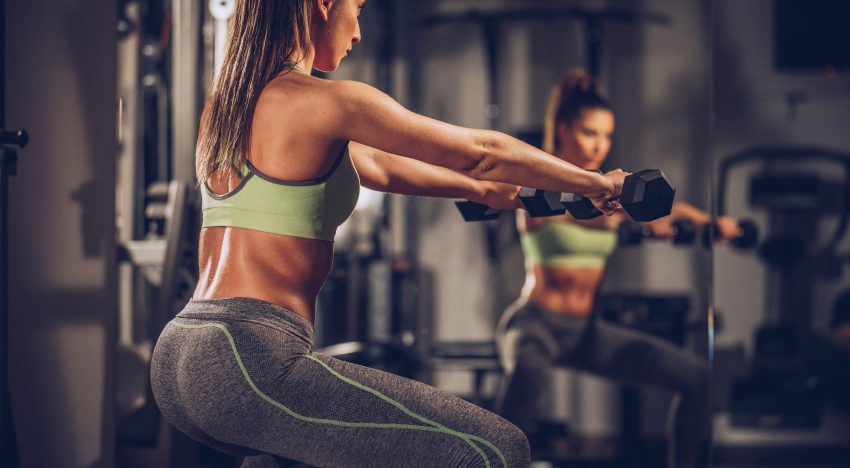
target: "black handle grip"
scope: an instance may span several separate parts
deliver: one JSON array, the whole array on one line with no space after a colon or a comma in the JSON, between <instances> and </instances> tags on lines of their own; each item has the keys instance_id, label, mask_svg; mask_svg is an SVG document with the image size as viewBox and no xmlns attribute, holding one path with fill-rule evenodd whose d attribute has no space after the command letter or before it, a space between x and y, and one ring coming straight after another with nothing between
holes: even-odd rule
<instances>
[{"instance_id":1,"label":"black handle grip","mask_svg":"<svg viewBox=\"0 0 850 468\"><path fill-rule=\"evenodd\" d=\"M24 148L28 144L29 138L28 133L24 129L15 131L0 130L0 144L5 145L11 145L16 146L20 148Z\"/></svg>"}]
</instances>

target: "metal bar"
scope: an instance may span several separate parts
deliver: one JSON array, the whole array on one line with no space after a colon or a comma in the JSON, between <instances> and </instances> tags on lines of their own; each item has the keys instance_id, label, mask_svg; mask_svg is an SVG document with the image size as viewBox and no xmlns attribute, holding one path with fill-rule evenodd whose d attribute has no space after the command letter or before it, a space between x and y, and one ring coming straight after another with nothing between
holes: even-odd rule
<instances>
[{"instance_id":1,"label":"metal bar","mask_svg":"<svg viewBox=\"0 0 850 468\"><path fill-rule=\"evenodd\" d=\"M595 10L573 7L568 8L520 8L490 11L473 9L458 12L434 14L424 17L419 22L424 26L434 26L445 23L456 22L495 20L500 21L518 21L563 19L593 17L603 20L609 20L630 23L634 23L642 21L666 25L673 23L670 16L662 13L633 11L614 8Z\"/></svg>"},{"instance_id":2,"label":"metal bar","mask_svg":"<svg viewBox=\"0 0 850 468\"><path fill-rule=\"evenodd\" d=\"M193 186L195 182L194 162L195 144L197 135L200 112L200 68L199 64L201 37L202 5L200 0L173 0L172 5L173 20L172 71L172 103L171 107L172 113L172 178Z\"/></svg>"}]
</instances>

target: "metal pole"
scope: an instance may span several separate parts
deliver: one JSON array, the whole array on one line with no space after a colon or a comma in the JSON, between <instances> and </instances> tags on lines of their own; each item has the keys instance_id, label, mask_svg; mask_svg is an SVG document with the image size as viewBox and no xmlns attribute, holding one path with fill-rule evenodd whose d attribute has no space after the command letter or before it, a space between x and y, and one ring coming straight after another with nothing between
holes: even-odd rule
<instances>
[{"instance_id":1,"label":"metal pole","mask_svg":"<svg viewBox=\"0 0 850 468\"><path fill-rule=\"evenodd\" d=\"M171 120L172 126L172 158L173 178L191 186L195 185L194 164L195 143L197 135L200 112L200 68L199 63L201 39L200 34L203 8L201 0L172 0L173 23Z\"/></svg>"},{"instance_id":2,"label":"metal pole","mask_svg":"<svg viewBox=\"0 0 850 468\"><path fill-rule=\"evenodd\" d=\"M3 466L16 467L20 465L8 383L8 335L8 315L9 311L8 290L8 239L9 177L16 174L17 153L4 145L15 145L21 148L25 147L28 141L27 131L11 132L0 130L0 155L2 159L0 163L0 438L0 445L3 455ZM0 109L0 129L3 124L3 116L5 109Z\"/></svg>"}]
</instances>

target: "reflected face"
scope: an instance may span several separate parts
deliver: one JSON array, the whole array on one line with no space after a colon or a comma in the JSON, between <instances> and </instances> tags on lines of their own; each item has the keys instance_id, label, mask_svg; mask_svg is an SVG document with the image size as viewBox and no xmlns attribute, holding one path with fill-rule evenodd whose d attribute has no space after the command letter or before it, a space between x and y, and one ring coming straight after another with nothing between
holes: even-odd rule
<instances>
[{"instance_id":1,"label":"reflected face","mask_svg":"<svg viewBox=\"0 0 850 468\"><path fill-rule=\"evenodd\" d=\"M614 126L614 113L607 109L597 108L583 110L578 118L574 120L571 124L559 123L557 127L557 131L559 142L559 157L575 165L586 169L595 170L602 166L610 151Z\"/></svg>"},{"instance_id":2,"label":"reflected face","mask_svg":"<svg viewBox=\"0 0 850 468\"><path fill-rule=\"evenodd\" d=\"M342 59L346 57L361 39L361 34L359 22L359 17L366 2L365 0L331 0L329 1L319 1L320 4L329 5L326 12L327 20L324 20L324 16L320 10L320 20L314 25L312 37L316 47L316 54L313 67L326 73L337 69Z\"/></svg>"}]
</instances>

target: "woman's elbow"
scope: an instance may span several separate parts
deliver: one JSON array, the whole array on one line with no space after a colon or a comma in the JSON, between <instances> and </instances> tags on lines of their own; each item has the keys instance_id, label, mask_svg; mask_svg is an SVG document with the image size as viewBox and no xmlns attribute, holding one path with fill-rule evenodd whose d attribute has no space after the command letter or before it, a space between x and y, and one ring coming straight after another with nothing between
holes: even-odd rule
<instances>
[{"instance_id":1,"label":"woman's elbow","mask_svg":"<svg viewBox=\"0 0 850 468\"><path fill-rule=\"evenodd\" d=\"M467 176L480 180L489 180L489 174L493 173L503 162L504 158L506 143L506 139L504 134L493 131L481 131L473 135L466 153L466 164L457 170Z\"/></svg>"}]
</instances>

